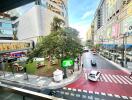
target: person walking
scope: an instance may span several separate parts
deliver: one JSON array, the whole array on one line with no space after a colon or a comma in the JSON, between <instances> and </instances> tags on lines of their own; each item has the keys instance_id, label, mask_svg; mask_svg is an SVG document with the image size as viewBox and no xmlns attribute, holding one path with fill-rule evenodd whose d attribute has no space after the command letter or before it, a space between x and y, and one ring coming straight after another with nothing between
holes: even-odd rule
<instances>
[{"instance_id":1,"label":"person walking","mask_svg":"<svg viewBox=\"0 0 132 100\"><path fill-rule=\"evenodd\" d=\"M129 78L131 78L132 76L132 71L131 74L130 73Z\"/></svg>"}]
</instances>

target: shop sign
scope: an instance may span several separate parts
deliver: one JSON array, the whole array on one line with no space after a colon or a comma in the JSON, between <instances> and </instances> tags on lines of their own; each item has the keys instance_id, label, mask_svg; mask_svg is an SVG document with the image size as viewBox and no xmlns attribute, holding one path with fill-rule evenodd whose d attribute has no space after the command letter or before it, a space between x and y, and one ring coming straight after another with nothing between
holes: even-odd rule
<instances>
[{"instance_id":1,"label":"shop sign","mask_svg":"<svg viewBox=\"0 0 132 100\"><path fill-rule=\"evenodd\" d=\"M4 43L0 43L0 52L9 51L14 51L24 49L30 48L30 43L19 42L15 43L17 42L12 43L14 42L10 43L6 43L2 42Z\"/></svg>"}]
</instances>

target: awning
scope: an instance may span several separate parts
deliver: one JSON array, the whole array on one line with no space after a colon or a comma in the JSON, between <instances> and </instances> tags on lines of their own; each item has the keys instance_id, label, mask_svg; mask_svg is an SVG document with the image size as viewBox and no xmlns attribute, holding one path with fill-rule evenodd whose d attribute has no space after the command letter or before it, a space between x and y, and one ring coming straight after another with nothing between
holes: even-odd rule
<instances>
[{"instance_id":1,"label":"awning","mask_svg":"<svg viewBox=\"0 0 132 100\"><path fill-rule=\"evenodd\" d=\"M117 46L117 44L103 44L103 48L110 49L115 49Z\"/></svg>"}]
</instances>

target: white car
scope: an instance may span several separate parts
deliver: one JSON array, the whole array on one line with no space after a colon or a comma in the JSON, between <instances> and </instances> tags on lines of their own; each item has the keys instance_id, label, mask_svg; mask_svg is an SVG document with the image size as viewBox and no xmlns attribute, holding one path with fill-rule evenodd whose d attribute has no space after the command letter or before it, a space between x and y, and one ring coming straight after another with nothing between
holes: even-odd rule
<instances>
[{"instance_id":1,"label":"white car","mask_svg":"<svg viewBox=\"0 0 132 100\"><path fill-rule=\"evenodd\" d=\"M94 70L92 70L88 75L88 79L92 81L98 81L99 77L100 79L101 73L101 72Z\"/></svg>"}]
</instances>

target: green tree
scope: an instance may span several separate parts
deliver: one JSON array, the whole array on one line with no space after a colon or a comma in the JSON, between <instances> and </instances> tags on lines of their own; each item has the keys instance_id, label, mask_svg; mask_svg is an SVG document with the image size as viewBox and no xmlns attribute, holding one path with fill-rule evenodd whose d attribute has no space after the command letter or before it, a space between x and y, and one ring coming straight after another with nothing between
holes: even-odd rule
<instances>
[{"instance_id":1,"label":"green tree","mask_svg":"<svg viewBox=\"0 0 132 100\"><path fill-rule=\"evenodd\" d=\"M53 21L51 24L51 31L53 32L57 31L61 29L61 27L63 27L65 23L64 22L63 20L58 18L59 17L55 17L54 16Z\"/></svg>"},{"instance_id":2,"label":"green tree","mask_svg":"<svg viewBox=\"0 0 132 100\"><path fill-rule=\"evenodd\" d=\"M67 33L66 29L64 29L58 26L62 26L59 24L60 25L56 24L58 25L57 28L53 28L55 29L54 31L52 30L50 34L44 37L43 37L42 41L37 44L35 49L29 54L29 59L32 59L35 55L35 57L42 56L42 54L45 58L48 57L48 66L50 66L51 58L56 57L58 60L63 58L68 57L74 58L78 56L82 51L82 47L80 43L76 40L77 36L77 35L76 36L74 32L74 36L72 32L73 31L68 31ZM55 20L56 23L56 19L54 17L53 24ZM58 23L60 23L59 20ZM77 34L79 33L75 33Z\"/></svg>"}]
</instances>

